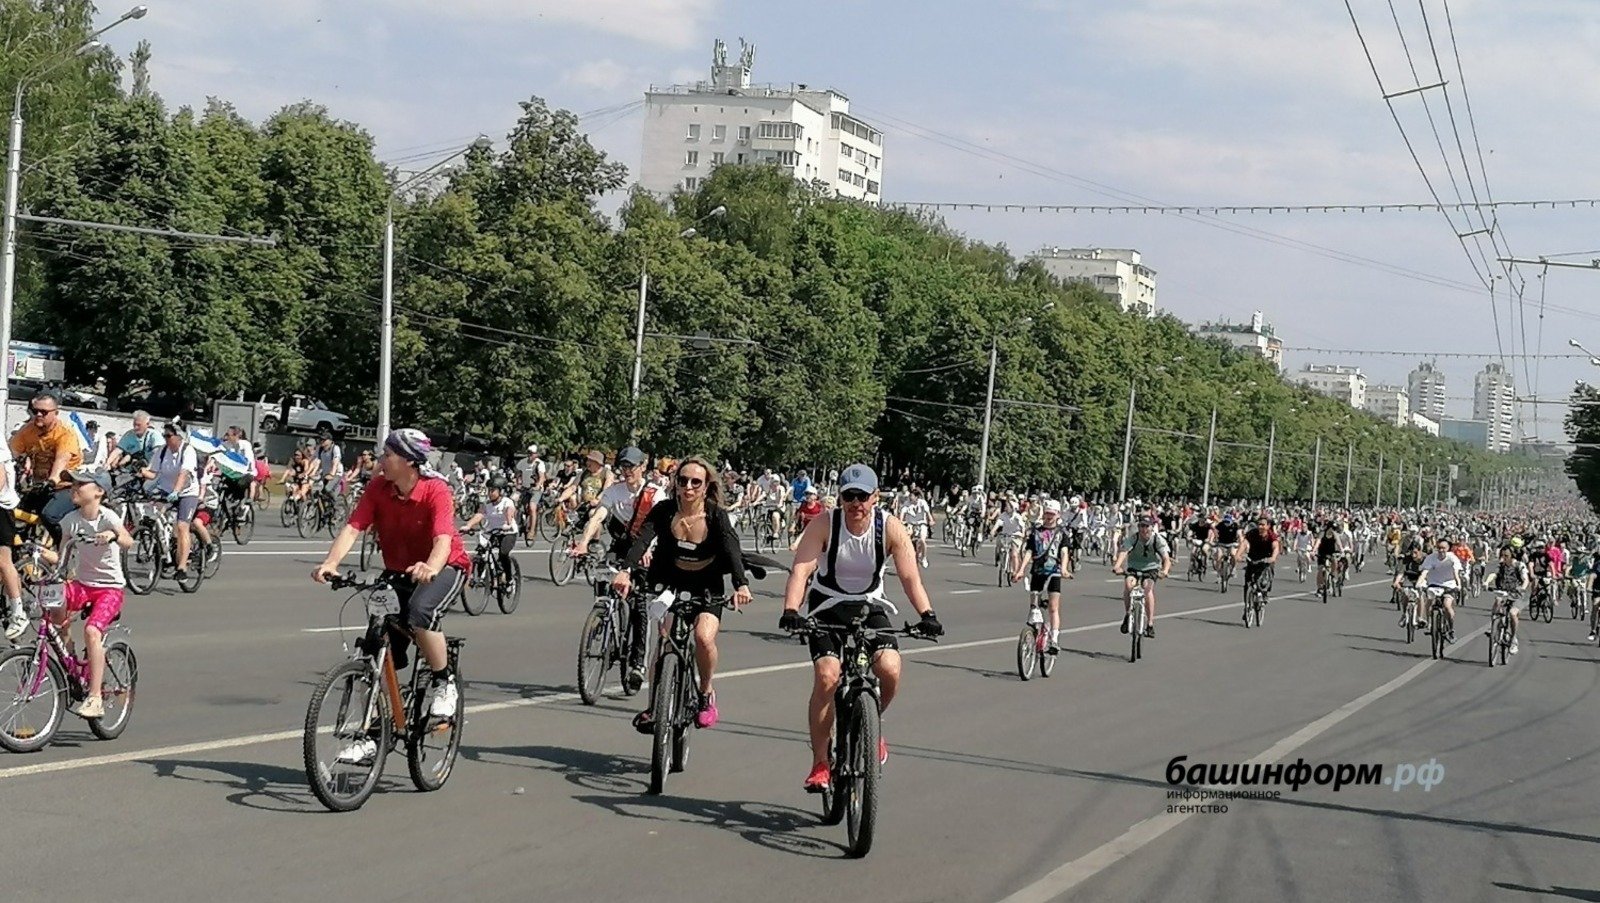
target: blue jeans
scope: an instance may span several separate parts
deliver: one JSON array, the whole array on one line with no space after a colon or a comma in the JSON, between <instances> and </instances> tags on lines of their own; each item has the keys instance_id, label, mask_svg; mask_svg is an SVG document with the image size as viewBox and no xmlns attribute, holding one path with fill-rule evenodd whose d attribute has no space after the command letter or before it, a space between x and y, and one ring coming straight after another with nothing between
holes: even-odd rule
<instances>
[{"instance_id":1,"label":"blue jeans","mask_svg":"<svg viewBox=\"0 0 1600 903\"><path fill-rule=\"evenodd\" d=\"M40 513L41 518L52 528L58 528L62 519L75 508L71 495L71 489L60 489L55 491Z\"/></svg>"}]
</instances>

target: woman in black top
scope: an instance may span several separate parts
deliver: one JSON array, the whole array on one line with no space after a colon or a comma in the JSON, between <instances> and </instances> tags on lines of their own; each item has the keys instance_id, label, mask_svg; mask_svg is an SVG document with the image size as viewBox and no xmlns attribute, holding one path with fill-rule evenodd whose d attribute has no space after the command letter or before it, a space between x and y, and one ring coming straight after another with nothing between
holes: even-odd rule
<instances>
[{"instance_id":1,"label":"woman in black top","mask_svg":"<svg viewBox=\"0 0 1600 903\"><path fill-rule=\"evenodd\" d=\"M716 644L725 574L731 578L735 608L749 603L750 593L739 540L721 503L721 484L713 478L710 464L701 457L691 457L680 464L675 477L673 497L657 503L651 510L639 534L628 551L627 562L613 581L613 589L625 597L631 588L629 571L651 553L647 576L652 588L658 587L705 597L705 604L696 604L687 615L692 619L700 684L696 724L703 729L715 725L719 716L711 684L718 656ZM645 734L654 731L649 707L634 719L635 727Z\"/></svg>"}]
</instances>

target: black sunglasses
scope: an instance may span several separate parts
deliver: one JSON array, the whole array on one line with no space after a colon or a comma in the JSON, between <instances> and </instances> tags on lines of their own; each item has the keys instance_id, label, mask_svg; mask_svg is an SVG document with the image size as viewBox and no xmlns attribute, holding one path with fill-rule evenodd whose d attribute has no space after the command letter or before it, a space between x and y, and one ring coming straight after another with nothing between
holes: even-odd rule
<instances>
[{"instance_id":1,"label":"black sunglasses","mask_svg":"<svg viewBox=\"0 0 1600 903\"><path fill-rule=\"evenodd\" d=\"M31 415L36 416L54 413L57 409L52 408L48 409L44 409L30 406L28 410Z\"/></svg>"},{"instance_id":2,"label":"black sunglasses","mask_svg":"<svg viewBox=\"0 0 1600 903\"><path fill-rule=\"evenodd\" d=\"M864 502L870 497L870 493L859 490L848 490L840 493L839 497L841 501L849 503L859 503Z\"/></svg>"},{"instance_id":3,"label":"black sunglasses","mask_svg":"<svg viewBox=\"0 0 1600 903\"><path fill-rule=\"evenodd\" d=\"M698 488L705 484L705 480L701 478L679 476L676 480L677 486L684 488Z\"/></svg>"}]
</instances>

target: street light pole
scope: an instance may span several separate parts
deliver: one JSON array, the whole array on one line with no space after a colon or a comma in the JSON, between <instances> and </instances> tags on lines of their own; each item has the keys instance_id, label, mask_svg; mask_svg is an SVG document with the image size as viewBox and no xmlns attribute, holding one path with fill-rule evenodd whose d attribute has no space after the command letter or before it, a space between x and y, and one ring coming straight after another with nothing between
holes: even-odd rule
<instances>
[{"instance_id":1,"label":"street light pole","mask_svg":"<svg viewBox=\"0 0 1600 903\"><path fill-rule=\"evenodd\" d=\"M1120 484L1119 485L1119 504L1125 502L1127 497L1127 488L1133 431L1133 419L1136 397L1135 384L1130 379L1130 386Z\"/></svg>"},{"instance_id":2,"label":"street light pole","mask_svg":"<svg viewBox=\"0 0 1600 903\"><path fill-rule=\"evenodd\" d=\"M1314 513L1317 509L1318 494L1320 474L1320 468L1321 438L1319 435L1316 440L1314 451L1313 476L1313 483L1311 493L1311 508Z\"/></svg>"},{"instance_id":3,"label":"street light pole","mask_svg":"<svg viewBox=\"0 0 1600 903\"><path fill-rule=\"evenodd\" d=\"M643 351L646 316L648 284L648 247L641 257L635 343L631 390L630 436L636 441L638 436L638 409L641 390ZM697 226L707 220L725 215L727 211L726 206L718 205L679 233L679 239L688 239L698 234Z\"/></svg>"},{"instance_id":4,"label":"street light pole","mask_svg":"<svg viewBox=\"0 0 1600 903\"><path fill-rule=\"evenodd\" d=\"M1384 454L1380 449L1380 454L1377 472L1375 498L1375 506L1381 508L1382 504L1384 459Z\"/></svg>"},{"instance_id":5,"label":"street light pole","mask_svg":"<svg viewBox=\"0 0 1600 903\"><path fill-rule=\"evenodd\" d=\"M1271 423L1269 433L1268 455L1265 487L1264 492L1263 508L1269 508L1275 454L1275 418Z\"/></svg>"},{"instance_id":6,"label":"street light pole","mask_svg":"<svg viewBox=\"0 0 1600 903\"><path fill-rule=\"evenodd\" d=\"M1216 437L1217 409L1214 405L1211 414L1207 448L1207 454L1203 484L1202 503L1202 509L1209 508L1209 495Z\"/></svg>"},{"instance_id":7,"label":"street light pole","mask_svg":"<svg viewBox=\"0 0 1600 903\"><path fill-rule=\"evenodd\" d=\"M1347 445L1347 462L1343 507L1349 510L1351 493L1353 466L1353 443Z\"/></svg>"},{"instance_id":8,"label":"street light pole","mask_svg":"<svg viewBox=\"0 0 1600 903\"><path fill-rule=\"evenodd\" d=\"M997 336L992 336L991 340L984 420L982 433L978 480L978 485L987 488L987 464L991 430L997 362Z\"/></svg>"}]
</instances>

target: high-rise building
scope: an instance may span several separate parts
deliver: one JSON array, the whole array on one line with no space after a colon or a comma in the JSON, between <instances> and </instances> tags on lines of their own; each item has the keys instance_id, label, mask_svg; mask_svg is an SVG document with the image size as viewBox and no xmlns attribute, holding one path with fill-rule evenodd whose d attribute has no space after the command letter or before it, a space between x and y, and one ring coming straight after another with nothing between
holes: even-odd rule
<instances>
[{"instance_id":1,"label":"high-rise building","mask_svg":"<svg viewBox=\"0 0 1600 903\"><path fill-rule=\"evenodd\" d=\"M1270 362L1281 371L1283 364L1283 340L1276 335L1273 325L1265 321L1262 311L1254 311L1248 324L1238 324L1222 321L1198 324L1192 330L1200 338L1219 338L1237 348L1255 352Z\"/></svg>"},{"instance_id":2,"label":"high-rise building","mask_svg":"<svg viewBox=\"0 0 1600 903\"><path fill-rule=\"evenodd\" d=\"M1046 247L1027 258L1042 265L1052 276L1065 282L1079 282L1087 284L1116 300L1122 310L1152 318L1156 309L1156 271L1142 264L1140 252L1134 249L1064 248Z\"/></svg>"},{"instance_id":3,"label":"high-rise building","mask_svg":"<svg viewBox=\"0 0 1600 903\"><path fill-rule=\"evenodd\" d=\"M658 194L697 189L717 166L728 164L772 164L801 181L819 186L832 195L875 203L880 202L883 159L883 134L850 113L850 99L834 89L813 89L803 84L782 87L750 83L755 47L741 41L741 53L735 64L728 61L726 44L719 40L714 43L711 79L688 85L651 86L645 97L646 113L639 184L647 190Z\"/></svg>"},{"instance_id":4,"label":"high-rise building","mask_svg":"<svg viewBox=\"0 0 1600 903\"><path fill-rule=\"evenodd\" d=\"M1375 385L1367 387L1365 409L1394 427L1411 425L1410 414L1409 394L1406 388L1393 385Z\"/></svg>"},{"instance_id":5,"label":"high-rise building","mask_svg":"<svg viewBox=\"0 0 1600 903\"><path fill-rule=\"evenodd\" d=\"M1297 376L1297 381L1315 391L1337 399L1356 409L1365 409L1367 401L1367 389L1366 378L1358 368L1338 365L1325 365L1307 364Z\"/></svg>"},{"instance_id":6,"label":"high-rise building","mask_svg":"<svg viewBox=\"0 0 1600 903\"><path fill-rule=\"evenodd\" d=\"M1445 418L1446 387L1444 374L1431 361L1421 364L1409 374L1407 386L1411 410L1437 423Z\"/></svg>"},{"instance_id":7,"label":"high-rise building","mask_svg":"<svg viewBox=\"0 0 1600 903\"><path fill-rule=\"evenodd\" d=\"M1513 376L1499 363L1489 363L1475 377L1474 392L1473 419L1488 422L1488 451L1505 453L1518 438L1516 434L1517 408Z\"/></svg>"}]
</instances>

